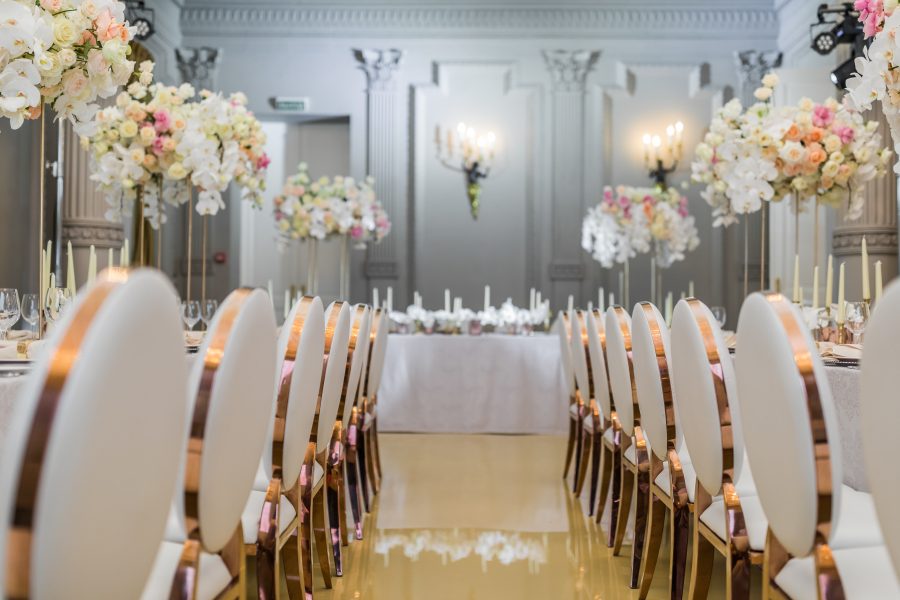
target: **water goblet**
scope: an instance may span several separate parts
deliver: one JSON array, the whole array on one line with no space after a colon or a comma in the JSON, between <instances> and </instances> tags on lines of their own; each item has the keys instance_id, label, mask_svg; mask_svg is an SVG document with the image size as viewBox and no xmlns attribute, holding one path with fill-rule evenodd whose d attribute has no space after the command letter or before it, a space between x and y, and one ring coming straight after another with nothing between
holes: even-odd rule
<instances>
[{"instance_id":1,"label":"water goblet","mask_svg":"<svg viewBox=\"0 0 900 600\"><path fill-rule=\"evenodd\" d=\"M62 287L53 287L48 289L44 303L45 314L49 323L55 323L60 320L70 304L72 300L72 295L68 288Z\"/></svg>"},{"instance_id":2,"label":"water goblet","mask_svg":"<svg viewBox=\"0 0 900 600\"><path fill-rule=\"evenodd\" d=\"M709 308L712 315L716 320L721 328L725 328L726 318L726 311L725 307L719 306L714 306Z\"/></svg>"},{"instance_id":3,"label":"water goblet","mask_svg":"<svg viewBox=\"0 0 900 600\"><path fill-rule=\"evenodd\" d=\"M201 317L200 301L193 300L183 302L181 306L181 313L182 319L190 332L193 328L200 319Z\"/></svg>"},{"instance_id":4,"label":"water goblet","mask_svg":"<svg viewBox=\"0 0 900 600\"><path fill-rule=\"evenodd\" d=\"M846 302L846 325L853 336L853 343L858 344L860 342L869 318L869 304L866 302Z\"/></svg>"},{"instance_id":5,"label":"water goblet","mask_svg":"<svg viewBox=\"0 0 900 600\"><path fill-rule=\"evenodd\" d=\"M21 316L32 328L36 328L39 317L40 309L40 302L38 294L34 293L27 293L22 296L21 303Z\"/></svg>"},{"instance_id":6,"label":"water goblet","mask_svg":"<svg viewBox=\"0 0 900 600\"><path fill-rule=\"evenodd\" d=\"M207 329L209 327L218 308L218 301L214 299L208 299L202 302L200 317Z\"/></svg>"},{"instance_id":7,"label":"water goblet","mask_svg":"<svg viewBox=\"0 0 900 600\"><path fill-rule=\"evenodd\" d=\"M20 319L20 308L18 290L11 288L0 288L0 340L6 340L8 330Z\"/></svg>"}]
</instances>

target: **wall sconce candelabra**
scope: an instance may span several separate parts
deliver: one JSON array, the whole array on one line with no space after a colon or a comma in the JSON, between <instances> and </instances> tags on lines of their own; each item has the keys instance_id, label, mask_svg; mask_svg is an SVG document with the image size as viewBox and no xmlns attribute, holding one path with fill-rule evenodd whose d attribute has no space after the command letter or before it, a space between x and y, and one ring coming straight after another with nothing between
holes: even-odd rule
<instances>
[{"instance_id":1,"label":"wall sconce candelabra","mask_svg":"<svg viewBox=\"0 0 900 600\"><path fill-rule=\"evenodd\" d=\"M436 129L435 140L438 160L446 167L464 174L466 181L466 190L472 218L477 221L480 205L481 181L489 176L495 156L496 136L493 132L481 135L473 128L460 121L455 131L449 127L444 135L439 125Z\"/></svg>"},{"instance_id":2,"label":"wall sconce candelabra","mask_svg":"<svg viewBox=\"0 0 900 600\"><path fill-rule=\"evenodd\" d=\"M668 188L667 181L667 176L675 171L683 155L683 137L684 125L680 120L674 124L668 125L666 129L666 143L664 147L660 136L645 133L642 139L644 150L644 163L649 175L660 189Z\"/></svg>"}]
</instances>

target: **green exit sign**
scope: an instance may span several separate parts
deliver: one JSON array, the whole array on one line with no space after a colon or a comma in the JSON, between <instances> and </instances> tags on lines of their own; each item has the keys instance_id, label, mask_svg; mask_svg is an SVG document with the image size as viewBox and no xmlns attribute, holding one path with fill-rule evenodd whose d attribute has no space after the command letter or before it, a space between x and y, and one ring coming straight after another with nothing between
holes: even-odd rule
<instances>
[{"instance_id":1,"label":"green exit sign","mask_svg":"<svg viewBox=\"0 0 900 600\"><path fill-rule=\"evenodd\" d=\"M275 97L271 100L273 108L277 111L301 113L309 112L310 108L310 101L309 97Z\"/></svg>"}]
</instances>

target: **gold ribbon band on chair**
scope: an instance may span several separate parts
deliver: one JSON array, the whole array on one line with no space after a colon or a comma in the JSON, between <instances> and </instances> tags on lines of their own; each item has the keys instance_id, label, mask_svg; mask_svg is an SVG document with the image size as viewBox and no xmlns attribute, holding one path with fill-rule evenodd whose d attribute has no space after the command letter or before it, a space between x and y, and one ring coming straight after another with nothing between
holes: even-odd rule
<instances>
[{"instance_id":1,"label":"gold ribbon band on chair","mask_svg":"<svg viewBox=\"0 0 900 600\"><path fill-rule=\"evenodd\" d=\"M720 426L721 441L723 454L723 472L733 472L734 464L734 453L733 430L727 391L724 380L724 371L713 331L708 320L703 304L698 300L688 298L687 302L697 325L700 330L709 367L715 394Z\"/></svg>"},{"instance_id":2,"label":"gold ribbon band on chair","mask_svg":"<svg viewBox=\"0 0 900 600\"><path fill-rule=\"evenodd\" d=\"M325 326L325 342L322 367L322 373L317 400L317 406L310 438L310 442L315 443L318 441L318 426L322 400L325 384L325 377L337 322L344 302L339 301L334 302Z\"/></svg>"},{"instance_id":3,"label":"gold ribbon band on chair","mask_svg":"<svg viewBox=\"0 0 900 600\"><path fill-rule=\"evenodd\" d=\"M29 427L25 449L16 484L15 501L11 525L7 533L4 596L10 600L26 599L30 596L30 566L36 506L47 449L58 412L60 400L69 374L80 356L80 347L101 308L112 292L127 280L127 273L115 269L104 271L103 279L93 286L79 305L62 339L53 351L46 377Z\"/></svg>"},{"instance_id":4,"label":"gold ribbon band on chair","mask_svg":"<svg viewBox=\"0 0 900 600\"><path fill-rule=\"evenodd\" d=\"M795 366L802 382L804 397L809 414L814 450L817 497L817 532L824 542L828 540L831 527L833 482L832 477L830 449L822 402L813 367L813 360L803 332L798 324L792 308L785 297L779 293L770 292L763 294L776 313L788 337Z\"/></svg>"},{"instance_id":5,"label":"gold ribbon band on chair","mask_svg":"<svg viewBox=\"0 0 900 600\"><path fill-rule=\"evenodd\" d=\"M372 323L368 353L367 369L365 375L365 386L363 390L363 396L366 398L370 398L372 394L370 393L369 386L373 353L375 346L375 342L381 322L382 309L378 308L373 310Z\"/></svg>"},{"instance_id":6,"label":"gold ribbon band on chair","mask_svg":"<svg viewBox=\"0 0 900 600\"><path fill-rule=\"evenodd\" d=\"M640 302L640 306L646 318L650 331L660 379L664 405L668 440L673 441L676 436L674 412L672 397L671 383L667 358L660 325L652 306L649 302Z\"/></svg>"},{"instance_id":7,"label":"gold ribbon band on chair","mask_svg":"<svg viewBox=\"0 0 900 600\"><path fill-rule=\"evenodd\" d=\"M287 345L283 358L281 372L279 376L279 385L273 434L272 457L273 476L280 475L283 465L284 438L287 426L287 416L289 405L291 383L296 363L297 354L302 333L314 299L313 297L305 296L299 302L299 306L292 322Z\"/></svg>"},{"instance_id":8,"label":"gold ribbon band on chair","mask_svg":"<svg viewBox=\"0 0 900 600\"><path fill-rule=\"evenodd\" d=\"M186 530L189 539L200 540L199 517L199 501L200 479L206 429L212 394L218 369L224 356L225 346L238 316L252 290L244 288L235 291L230 294L221 308L217 326L203 356L203 370L196 396L191 422L187 453L184 486L184 505Z\"/></svg>"}]
</instances>

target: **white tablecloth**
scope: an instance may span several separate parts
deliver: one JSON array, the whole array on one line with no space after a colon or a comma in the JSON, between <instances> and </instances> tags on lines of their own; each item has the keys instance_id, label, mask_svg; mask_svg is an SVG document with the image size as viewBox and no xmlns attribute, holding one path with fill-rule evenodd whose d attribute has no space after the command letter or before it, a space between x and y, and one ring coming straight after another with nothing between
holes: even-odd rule
<instances>
[{"instance_id":1,"label":"white tablecloth","mask_svg":"<svg viewBox=\"0 0 900 600\"><path fill-rule=\"evenodd\" d=\"M493 334L478 336L420 335L389 335L384 371L379 392L379 431L460 433L559 434L568 432L568 400L562 375L558 337L551 335L517 336Z\"/></svg>"},{"instance_id":2,"label":"white tablecloth","mask_svg":"<svg viewBox=\"0 0 900 600\"><path fill-rule=\"evenodd\" d=\"M826 367L826 370L838 416L841 440L841 454L843 470L843 481L852 488L863 491L869 491L863 455L860 415L860 370L840 367Z\"/></svg>"}]
</instances>

